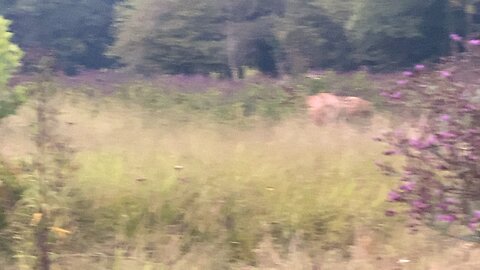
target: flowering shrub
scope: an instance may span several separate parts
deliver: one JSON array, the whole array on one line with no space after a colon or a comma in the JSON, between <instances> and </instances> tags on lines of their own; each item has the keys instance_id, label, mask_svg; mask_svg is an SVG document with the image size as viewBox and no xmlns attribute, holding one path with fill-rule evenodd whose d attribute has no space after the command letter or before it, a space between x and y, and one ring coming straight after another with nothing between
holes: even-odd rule
<instances>
[{"instance_id":1,"label":"flowering shrub","mask_svg":"<svg viewBox=\"0 0 480 270\"><path fill-rule=\"evenodd\" d=\"M406 205L406 213L412 220L410 226L416 230L417 225L424 224L435 226L441 224L449 225L456 224L467 226L480 237L480 88L477 81L480 70L476 65L479 55L475 52L480 43L476 39L466 40L458 35L451 34L452 42L467 48L467 52L457 54L445 59L438 65L439 71L429 70L422 64L418 64L411 70L403 73L403 78L399 80L389 89L382 92L390 104L401 108L405 115L410 115L409 124L404 124L385 134L376 140L386 142L391 148L384 155L400 155L404 162L400 170L386 163L378 164L384 172L399 178L401 183L389 193L388 200ZM391 216L396 214L396 210L388 210L386 215Z\"/></svg>"}]
</instances>

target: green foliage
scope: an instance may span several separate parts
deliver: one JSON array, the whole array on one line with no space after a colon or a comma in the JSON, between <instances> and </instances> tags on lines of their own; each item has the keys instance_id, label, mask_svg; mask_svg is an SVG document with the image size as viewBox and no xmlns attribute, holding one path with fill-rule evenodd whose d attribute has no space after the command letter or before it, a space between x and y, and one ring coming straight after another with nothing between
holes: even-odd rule
<instances>
[{"instance_id":1,"label":"green foliage","mask_svg":"<svg viewBox=\"0 0 480 270\"><path fill-rule=\"evenodd\" d=\"M438 57L448 52L449 7L447 0L411 1L381 3L375 0L320 1L316 0L266 2L262 1L233 1L219 2L212 0L193 5L161 0L128 1L118 10L117 40L111 53L121 58L124 63L144 73L159 71L170 73L196 73L219 72L225 75L243 77L242 66L254 67L267 74L277 75L278 71L296 74L317 68L352 69L359 64L377 67L395 69L424 59Z\"/></svg>"},{"instance_id":2,"label":"green foliage","mask_svg":"<svg viewBox=\"0 0 480 270\"><path fill-rule=\"evenodd\" d=\"M3 89L6 85L9 79L12 74L20 64L20 60L22 56L21 50L15 45L11 43L11 39L13 34L9 32L9 28L10 22L2 17L0 17L0 91L0 95L3 94Z\"/></svg>"},{"instance_id":3,"label":"green foliage","mask_svg":"<svg viewBox=\"0 0 480 270\"><path fill-rule=\"evenodd\" d=\"M281 37L283 49L285 54L284 68L292 73L302 73L309 69L330 68L344 69L353 67L350 58L349 60L351 48L342 23L336 21L319 3L319 1L311 0L307 1L290 1L282 24L277 27L278 35Z\"/></svg>"},{"instance_id":4,"label":"green foliage","mask_svg":"<svg viewBox=\"0 0 480 270\"><path fill-rule=\"evenodd\" d=\"M120 58L121 62L141 73L161 72L177 74L182 73L187 74L216 72L229 77L233 70L241 66L255 66L265 73L276 74L277 69L274 57L276 47L272 19L273 14L282 14L281 1L275 0L271 3L264 1L221 1L213 0L193 3L189 1L144 0L127 2L119 6L117 14L117 21L115 25L117 36L116 42L112 48L111 53Z\"/></svg>"},{"instance_id":5,"label":"green foliage","mask_svg":"<svg viewBox=\"0 0 480 270\"><path fill-rule=\"evenodd\" d=\"M103 56L106 48L112 41L110 30L113 12L113 7L117 0L67 0L63 1L43 0L28 1L24 0L15 0L10 4L10 8L0 12L15 22L12 27L16 35L16 40L29 53L33 54L40 49L52 51L58 60L60 67L73 75L77 66L85 66L89 68L97 68L110 65L112 61Z\"/></svg>"},{"instance_id":6,"label":"green foliage","mask_svg":"<svg viewBox=\"0 0 480 270\"><path fill-rule=\"evenodd\" d=\"M215 3L211 1L202 2L182 1L146 0L119 5L116 27L117 31L117 40L110 53L119 57L121 62L142 73L158 72L173 73L187 73L185 74L215 72L226 73L226 58L224 41L225 37L222 31L224 17Z\"/></svg>"},{"instance_id":7,"label":"green foliage","mask_svg":"<svg viewBox=\"0 0 480 270\"><path fill-rule=\"evenodd\" d=\"M12 169L5 165L6 164L1 163L0 166L0 252L5 252L12 253L12 246L13 242L11 236L11 232L7 230L9 225L8 219L11 212L14 206L21 198L24 188L18 181L17 176L14 174Z\"/></svg>"},{"instance_id":8,"label":"green foliage","mask_svg":"<svg viewBox=\"0 0 480 270\"><path fill-rule=\"evenodd\" d=\"M299 80L297 87L303 89L309 95L313 95L319 93L333 93L340 96L353 96L360 97L371 102L379 109L381 109L385 103L380 95L378 95L378 87L369 74L363 71L360 71L347 74L342 74L332 71L327 71L317 75L307 77Z\"/></svg>"},{"instance_id":9,"label":"green foliage","mask_svg":"<svg viewBox=\"0 0 480 270\"><path fill-rule=\"evenodd\" d=\"M10 23L9 21L0 16L0 119L15 112L16 108L24 102L26 97L26 89L23 87L18 87L12 90L7 89L7 84L12 74L20 64L20 60L22 56L22 52L15 44L11 43L12 34L8 30Z\"/></svg>"},{"instance_id":10,"label":"green foliage","mask_svg":"<svg viewBox=\"0 0 480 270\"><path fill-rule=\"evenodd\" d=\"M44 59L41 66L44 70L36 83L32 85L32 96L35 101L34 108L36 118L33 124L35 128L33 139L35 150L31 155L30 161L24 163L21 179L24 184L22 196L16 203L9 214L9 230L11 237L14 241L13 250L18 263L22 268L46 270L50 269L51 261L51 253L61 252L54 240L62 239L71 233L67 228L71 223L68 206L69 198L65 193L65 184L73 170L70 159L72 154L72 150L63 138L55 133L58 127L56 117L58 113L51 104L51 101L56 89L51 82L51 72L48 59Z\"/></svg>"},{"instance_id":11,"label":"green foliage","mask_svg":"<svg viewBox=\"0 0 480 270\"><path fill-rule=\"evenodd\" d=\"M392 68L410 65L424 59L444 55L448 50L448 27L447 20L448 0L440 0L416 1L414 0L400 1L361 0L356 3L356 8L348 26L354 41L357 52L356 58L362 64L384 68Z\"/></svg>"},{"instance_id":12,"label":"green foliage","mask_svg":"<svg viewBox=\"0 0 480 270\"><path fill-rule=\"evenodd\" d=\"M230 0L226 1L212 0L198 2L186 0L83 0L79 1L29 0L7 0L0 2L0 13L13 21L13 29L16 34L16 39L34 63L35 54L53 54L59 59L59 66L70 74L75 74L78 67L96 68L112 66L114 61L110 56L136 71L144 74L159 73L203 73L216 72L225 77L242 77L242 66L253 67L268 75L277 76L280 72L297 74L313 68L352 69L359 65L374 66L377 70L386 68L393 69L426 59L433 59L448 53L448 30L464 35L478 31L480 3L476 0L463 1L455 0L399 1L361 0ZM104 52L109 48L108 58Z\"/></svg>"},{"instance_id":13,"label":"green foliage","mask_svg":"<svg viewBox=\"0 0 480 270\"><path fill-rule=\"evenodd\" d=\"M243 125L249 125L258 120L280 120L299 112L303 107L303 98L305 94L300 91L287 92L282 87L268 84L272 81L267 81L260 84L246 81L241 90L230 93L225 93L220 89L212 88L204 92L189 93L185 92L180 88L170 87L160 88L156 85L142 84L129 85L122 88L117 95L128 104L135 104L147 109L152 113L156 113L162 116L167 115L180 121L188 121L199 116L227 123L235 123Z\"/></svg>"}]
</instances>

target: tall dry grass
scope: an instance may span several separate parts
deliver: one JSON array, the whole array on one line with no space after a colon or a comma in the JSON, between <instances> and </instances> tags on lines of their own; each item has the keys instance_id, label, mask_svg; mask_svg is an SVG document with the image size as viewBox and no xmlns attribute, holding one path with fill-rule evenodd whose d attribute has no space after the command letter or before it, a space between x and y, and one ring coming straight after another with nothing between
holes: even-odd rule
<instances>
[{"instance_id":1,"label":"tall dry grass","mask_svg":"<svg viewBox=\"0 0 480 270\"><path fill-rule=\"evenodd\" d=\"M293 117L280 121L256 121L255 126L227 125L201 115L189 115L185 121L150 113L134 105L127 107L115 99L95 100L71 93L59 95L53 102L60 112L57 132L69 138L77 153L75 162L78 169L68 185L73 199L72 236L61 244L63 249L55 260L55 269L351 269L477 269L475 251L451 240L441 240L426 231L415 237L402 229L402 220L385 218L383 214L386 207L385 198L392 182L381 174L374 164L384 148L370 139L389 126L385 119L377 116L368 128L341 123L318 127L302 117ZM34 149L30 137L34 113L26 105L18 114L7 119L1 124L0 153L12 159L26 158ZM465 257L465 264L459 265L456 252ZM398 260L406 257L410 262L399 265ZM169 113L188 114L184 110Z\"/></svg>"}]
</instances>

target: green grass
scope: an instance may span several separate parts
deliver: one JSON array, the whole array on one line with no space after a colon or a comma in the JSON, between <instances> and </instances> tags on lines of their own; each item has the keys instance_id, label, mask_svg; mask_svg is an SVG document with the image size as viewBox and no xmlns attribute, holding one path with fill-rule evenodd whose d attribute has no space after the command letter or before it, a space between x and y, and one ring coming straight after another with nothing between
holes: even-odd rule
<instances>
[{"instance_id":1,"label":"green grass","mask_svg":"<svg viewBox=\"0 0 480 270\"><path fill-rule=\"evenodd\" d=\"M352 247L363 248L360 240L365 230L377 246L369 250L373 262L355 262L359 269L373 269L375 252L380 252L390 259L413 254L400 249L407 243L396 239L409 239L401 229L401 220L384 218L385 198L393 182L381 174L374 163L381 155L383 146L370 139L388 126L380 116L367 128L338 123L320 127L314 126L301 111L279 119L241 116L243 124L175 106L170 107L161 113L143 109L141 104L127 106L117 98L90 99L71 93L58 96L53 102L60 112L57 132L68 138L77 152L75 160L76 172L67 185L71 215L68 229L75 233L63 241L56 240L57 269L134 269L248 269L238 267L247 265L275 269L300 269L316 260L323 260L333 252L339 254L331 264L341 268L329 268L329 261L321 262L329 269L346 269L348 261L357 259ZM33 149L28 134L33 115L28 105L3 123L0 142L3 146L15 141L14 146L4 148L4 155L14 158L24 158Z\"/></svg>"}]
</instances>

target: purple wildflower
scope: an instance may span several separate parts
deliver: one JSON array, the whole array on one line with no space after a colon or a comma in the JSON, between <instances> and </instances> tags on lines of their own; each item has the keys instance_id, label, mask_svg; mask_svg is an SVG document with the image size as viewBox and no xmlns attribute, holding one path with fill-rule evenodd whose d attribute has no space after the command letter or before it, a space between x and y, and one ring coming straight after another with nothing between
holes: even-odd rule
<instances>
[{"instance_id":1,"label":"purple wildflower","mask_svg":"<svg viewBox=\"0 0 480 270\"><path fill-rule=\"evenodd\" d=\"M400 201L401 197L402 196L398 193L394 191L390 191L392 192L389 192L388 196L388 200L391 202Z\"/></svg>"},{"instance_id":2,"label":"purple wildflower","mask_svg":"<svg viewBox=\"0 0 480 270\"><path fill-rule=\"evenodd\" d=\"M477 231L479 223L474 222L470 222L468 226L471 230L475 232L476 231Z\"/></svg>"},{"instance_id":3,"label":"purple wildflower","mask_svg":"<svg viewBox=\"0 0 480 270\"><path fill-rule=\"evenodd\" d=\"M469 153L467 157L467 158L472 161L476 161L480 158L479 157L472 153Z\"/></svg>"},{"instance_id":4,"label":"purple wildflower","mask_svg":"<svg viewBox=\"0 0 480 270\"><path fill-rule=\"evenodd\" d=\"M425 209L428 208L428 205L421 200L415 200L413 203L414 208L418 209L419 210Z\"/></svg>"},{"instance_id":5,"label":"purple wildflower","mask_svg":"<svg viewBox=\"0 0 480 270\"><path fill-rule=\"evenodd\" d=\"M450 35L450 39L457 42L462 41L462 37L460 35L453 33L451 34Z\"/></svg>"},{"instance_id":6,"label":"purple wildflower","mask_svg":"<svg viewBox=\"0 0 480 270\"><path fill-rule=\"evenodd\" d=\"M444 211L448 211L448 209L449 205L445 203L441 203L438 205L438 209L439 208Z\"/></svg>"},{"instance_id":7,"label":"purple wildflower","mask_svg":"<svg viewBox=\"0 0 480 270\"><path fill-rule=\"evenodd\" d=\"M472 39L474 40L469 40L468 44L469 43L471 45L475 46L479 46L480 44L480 39Z\"/></svg>"},{"instance_id":8,"label":"purple wildflower","mask_svg":"<svg viewBox=\"0 0 480 270\"><path fill-rule=\"evenodd\" d=\"M418 65L415 65L414 69L417 71L421 71L425 69L425 65L421 64L416 64Z\"/></svg>"},{"instance_id":9,"label":"purple wildflower","mask_svg":"<svg viewBox=\"0 0 480 270\"><path fill-rule=\"evenodd\" d=\"M445 203L452 205L456 205L460 203L459 202L457 199L451 198L446 198L445 201Z\"/></svg>"},{"instance_id":10,"label":"purple wildflower","mask_svg":"<svg viewBox=\"0 0 480 270\"><path fill-rule=\"evenodd\" d=\"M473 212L474 219L475 218L480 219L480 210L477 210Z\"/></svg>"},{"instance_id":11,"label":"purple wildflower","mask_svg":"<svg viewBox=\"0 0 480 270\"><path fill-rule=\"evenodd\" d=\"M455 134L449 131L441 131L443 132L439 132L438 135L439 136L444 139L448 139L455 138L456 136Z\"/></svg>"},{"instance_id":12,"label":"purple wildflower","mask_svg":"<svg viewBox=\"0 0 480 270\"><path fill-rule=\"evenodd\" d=\"M396 83L399 85L406 85L408 82L408 80L398 80Z\"/></svg>"},{"instance_id":13,"label":"purple wildflower","mask_svg":"<svg viewBox=\"0 0 480 270\"><path fill-rule=\"evenodd\" d=\"M437 216L437 220L444 222L450 223L455 221L457 219L455 215L449 214L442 214Z\"/></svg>"},{"instance_id":14,"label":"purple wildflower","mask_svg":"<svg viewBox=\"0 0 480 270\"><path fill-rule=\"evenodd\" d=\"M435 135L429 135L425 141L424 142L423 147L426 148L427 148L434 145L438 144L438 140Z\"/></svg>"},{"instance_id":15,"label":"purple wildflower","mask_svg":"<svg viewBox=\"0 0 480 270\"><path fill-rule=\"evenodd\" d=\"M450 115L446 114L444 114L440 116L440 120L446 122L447 122L451 119Z\"/></svg>"},{"instance_id":16,"label":"purple wildflower","mask_svg":"<svg viewBox=\"0 0 480 270\"><path fill-rule=\"evenodd\" d=\"M407 182L401 186L400 185L400 189L405 191L409 191L409 192L414 190L415 186L415 183L413 182Z\"/></svg>"},{"instance_id":17,"label":"purple wildflower","mask_svg":"<svg viewBox=\"0 0 480 270\"><path fill-rule=\"evenodd\" d=\"M476 106L473 104L469 104L465 105L463 109L460 111L465 112L471 112L475 110L476 110Z\"/></svg>"},{"instance_id":18,"label":"purple wildflower","mask_svg":"<svg viewBox=\"0 0 480 270\"><path fill-rule=\"evenodd\" d=\"M436 136L434 135L429 135L426 139L422 141L419 139L410 139L409 141L409 145L419 150L431 147L438 144L438 140Z\"/></svg>"},{"instance_id":19,"label":"purple wildflower","mask_svg":"<svg viewBox=\"0 0 480 270\"><path fill-rule=\"evenodd\" d=\"M452 74L448 71L444 70L445 71L440 71L440 75L444 78L448 78L451 77Z\"/></svg>"},{"instance_id":20,"label":"purple wildflower","mask_svg":"<svg viewBox=\"0 0 480 270\"><path fill-rule=\"evenodd\" d=\"M413 76L413 72L409 71L404 71L402 74L404 75L402 76L409 77Z\"/></svg>"},{"instance_id":21,"label":"purple wildflower","mask_svg":"<svg viewBox=\"0 0 480 270\"><path fill-rule=\"evenodd\" d=\"M397 91L393 93L389 96L394 99L398 99L402 97L402 93L399 91Z\"/></svg>"},{"instance_id":22,"label":"purple wildflower","mask_svg":"<svg viewBox=\"0 0 480 270\"><path fill-rule=\"evenodd\" d=\"M412 148L413 147L417 149L422 149L423 147L423 143L418 139L411 139L409 140L409 144Z\"/></svg>"}]
</instances>

